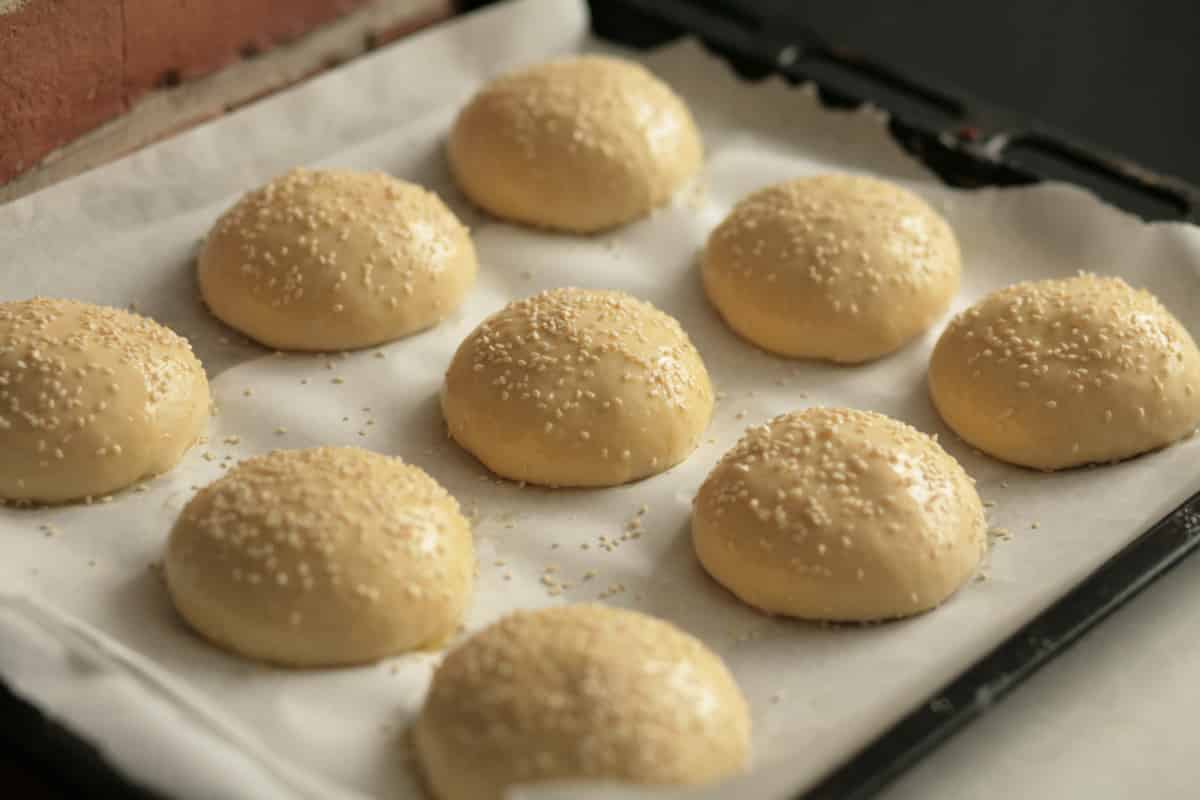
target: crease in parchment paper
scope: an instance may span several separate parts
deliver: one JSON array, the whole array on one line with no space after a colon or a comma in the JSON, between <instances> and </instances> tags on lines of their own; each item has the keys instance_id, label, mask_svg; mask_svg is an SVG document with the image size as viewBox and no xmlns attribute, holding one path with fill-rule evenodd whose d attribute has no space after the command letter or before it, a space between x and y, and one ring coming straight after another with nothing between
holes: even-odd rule
<instances>
[{"instance_id":1,"label":"crease in parchment paper","mask_svg":"<svg viewBox=\"0 0 1200 800\"><path fill-rule=\"evenodd\" d=\"M156 766L157 774L147 779L164 790L189 772L198 780L225 783L224 789L267 800L292 797L358 800L362 795L347 793L282 761L182 682L91 627L27 597L0 595L0 673L16 693L64 692L71 696L71 701L56 704L67 724L95 722L98 714L105 724L124 727L129 735L114 740L139 748L138 759ZM92 683L105 693L131 700L119 709L89 703L86 697L72 694L73 687ZM187 730L186 747L178 747L173 736L158 737L163 728ZM111 757L112 741L100 745Z\"/></svg>"}]
</instances>

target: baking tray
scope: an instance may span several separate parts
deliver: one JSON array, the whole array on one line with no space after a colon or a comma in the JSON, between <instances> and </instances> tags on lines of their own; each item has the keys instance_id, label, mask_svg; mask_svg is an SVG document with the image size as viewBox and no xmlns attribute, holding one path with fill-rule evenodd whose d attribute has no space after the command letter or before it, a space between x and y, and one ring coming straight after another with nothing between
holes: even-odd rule
<instances>
[{"instance_id":1,"label":"baking tray","mask_svg":"<svg viewBox=\"0 0 1200 800\"><path fill-rule=\"evenodd\" d=\"M1184 182L1152 172L1007 111L975 102L937 80L902 73L826 43L809 31L776 24L752 3L733 0L595 0L591 3L594 33L621 44L642 48L660 45L683 35L694 35L729 61L747 81L779 73L793 82L815 82L823 102L833 107L854 107L865 101L889 111L891 136L951 185L962 187L1027 184L1047 177L1085 186L1111 203L1149 219L1197 220L1200 192ZM860 798L869 796L989 707L1093 626L1190 553L1200 541L1200 493L1142 535L1065 596L802 796L812 798ZM0 686L0 713L9 724L0 727L0 746L68 796L139 798L157 797L114 771L97 750Z\"/></svg>"}]
</instances>

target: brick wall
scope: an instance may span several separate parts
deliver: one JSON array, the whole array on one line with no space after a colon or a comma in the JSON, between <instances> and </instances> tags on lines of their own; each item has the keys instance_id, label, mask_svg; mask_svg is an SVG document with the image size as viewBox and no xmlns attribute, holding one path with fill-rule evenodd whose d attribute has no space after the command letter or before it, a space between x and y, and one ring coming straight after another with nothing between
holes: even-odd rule
<instances>
[{"instance_id":1,"label":"brick wall","mask_svg":"<svg viewBox=\"0 0 1200 800\"><path fill-rule=\"evenodd\" d=\"M451 14L451 0L0 0L0 186L32 170L82 135L135 109L148 93L179 90L192 81L248 58L271 58L270 51L282 44L304 42L307 34L338 20L358 39L348 47L359 52L381 38L390 38ZM246 82L232 90L229 106L280 87ZM179 124L157 119L153 127L161 136L191 121L182 107ZM313 51L311 72L329 61L329 54ZM357 14L370 21L364 27L351 24ZM345 57L348 45L340 41L337 55ZM102 159L82 159L83 168ZM152 136L140 133L139 145Z\"/></svg>"}]
</instances>

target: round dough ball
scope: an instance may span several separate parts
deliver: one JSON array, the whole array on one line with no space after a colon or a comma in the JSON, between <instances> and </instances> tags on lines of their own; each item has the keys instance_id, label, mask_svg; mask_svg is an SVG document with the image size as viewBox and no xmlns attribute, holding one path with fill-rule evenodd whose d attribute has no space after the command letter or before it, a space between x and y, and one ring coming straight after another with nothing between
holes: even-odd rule
<instances>
[{"instance_id":1,"label":"round dough ball","mask_svg":"<svg viewBox=\"0 0 1200 800\"><path fill-rule=\"evenodd\" d=\"M171 469L205 431L210 411L210 393L205 373L186 339L154 321L126 311L69 300L37 298L0 304L0 499L25 503L59 503L108 494Z\"/></svg>"},{"instance_id":2,"label":"round dough ball","mask_svg":"<svg viewBox=\"0 0 1200 800\"><path fill-rule=\"evenodd\" d=\"M969 475L933 438L879 413L836 408L811 408L777 417L766 424L750 428L736 446L722 458L702 486L694 502L691 537L700 562L713 577L748 604L767 612L814 620L866 622L897 618L928 610L942 603L972 576L987 548L983 507Z\"/></svg>"},{"instance_id":3,"label":"round dough ball","mask_svg":"<svg viewBox=\"0 0 1200 800\"><path fill-rule=\"evenodd\" d=\"M647 303L620 292L569 288L548 291L514 302L481 323L460 345L447 372L441 403L451 436L495 473L509 479L551 486L611 486L657 474L684 460L697 447L713 413L713 389L700 356L676 320Z\"/></svg>"},{"instance_id":4,"label":"round dough ball","mask_svg":"<svg viewBox=\"0 0 1200 800\"><path fill-rule=\"evenodd\" d=\"M946 424L968 443L1005 462L1045 470L1116 461L1164 446L1192 433L1200 422L1200 352L1186 329L1149 292L1133 289L1121 279L1082 274L1073 278L1019 283L987 296L952 320L936 345L929 367L929 386L933 402Z\"/></svg>"},{"instance_id":5,"label":"round dough ball","mask_svg":"<svg viewBox=\"0 0 1200 800\"><path fill-rule=\"evenodd\" d=\"M741 200L709 237L702 264L703 282L709 299L735 333L764 349L783 356L859 364L893 352L924 332L944 313L958 289L961 270L960 249L949 225L920 197L894 184L863 176L830 174L788 181L758 191Z\"/></svg>"},{"instance_id":6,"label":"round dough ball","mask_svg":"<svg viewBox=\"0 0 1200 800\"><path fill-rule=\"evenodd\" d=\"M393 340L435 325L458 307L473 284L477 270L476 254L468 231L435 193L381 173L296 169L247 194L218 220L204 245L198 260L199 284L205 302L219 319L265 346L283 350L324 351L362 348Z\"/></svg>"},{"instance_id":7,"label":"round dough ball","mask_svg":"<svg viewBox=\"0 0 1200 800\"><path fill-rule=\"evenodd\" d=\"M428 697L414 729L417 753L434 795L440 800L499 800L512 785L575 779L607 780L638 784L702 785L743 771L749 758L751 724L747 705L735 681L719 658L698 640L667 623L639 613L594 605L580 605L514 613L480 632L451 652L435 672Z\"/></svg>"},{"instance_id":8,"label":"round dough ball","mask_svg":"<svg viewBox=\"0 0 1200 800\"><path fill-rule=\"evenodd\" d=\"M176 608L193 628L215 644L241 655L286 666L311 667L357 664L440 643L454 632L470 600L475 564L471 531L454 498L422 470L398 460L356 448L326 448L280 451L249 459L198 493L184 509L170 535L164 562L168 588Z\"/></svg>"},{"instance_id":9,"label":"round dough ball","mask_svg":"<svg viewBox=\"0 0 1200 800\"><path fill-rule=\"evenodd\" d=\"M595 232L632 221L663 205L702 166L702 142L686 104L666 85L638 64L610 57L586 56L549 62L500 77L483 88L459 114L448 141L448 155L457 183L472 201L498 217L520 223L573 232Z\"/></svg>"}]
</instances>

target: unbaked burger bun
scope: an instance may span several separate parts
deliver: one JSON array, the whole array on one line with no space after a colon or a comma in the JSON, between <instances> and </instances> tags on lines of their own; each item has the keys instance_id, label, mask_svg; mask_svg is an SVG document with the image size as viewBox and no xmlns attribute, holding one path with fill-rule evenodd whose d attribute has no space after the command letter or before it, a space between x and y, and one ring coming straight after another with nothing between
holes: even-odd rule
<instances>
[{"instance_id":1,"label":"unbaked burger bun","mask_svg":"<svg viewBox=\"0 0 1200 800\"><path fill-rule=\"evenodd\" d=\"M869 622L908 616L940 605L972 576L986 551L986 528L982 505L973 483L959 464L932 438L903 423L877 413L837 408L812 408L780 416L749 431L712 471L695 497L692 522L693 545L701 563L711 576L749 605L770 613L812 620Z\"/></svg>"},{"instance_id":2,"label":"unbaked burger bun","mask_svg":"<svg viewBox=\"0 0 1200 800\"><path fill-rule=\"evenodd\" d=\"M473 202L499 218L529 225L580 233L599 231L634 220L662 205L702 166L702 142L687 106L670 88L638 64L611 57L583 56L549 62L508 74L488 83L460 113L449 136L448 155L457 183Z\"/></svg>"},{"instance_id":3,"label":"unbaked burger bun","mask_svg":"<svg viewBox=\"0 0 1200 800\"><path fill-rule=\"evenodd\" d=\"M204 301L219 319L263 345L281 350L326 351L362 348L393 340L435 325L458 307L476 278L476 254L467 229L432 191L378 172L295 169L244 196L218 220L204 244L198 260L199 284Z\"/></svg>"},{"instance_id":4,"label":"unbaked burger bun","mask_svg":"<svg viewBox=\"0 0 1200 800\"><path fill-rule=\"evenodd\" d=\"M1192 433L1200 422L1200 352L1186 328L1147 291L1134 289L1121 279L1082 274L1071 278L1019 283L987 296L952 320L936 345L929 367L929 386L933 402L945 422L968 443L1003 461L1043 470L1056 470L1085 464L1112 462L1162 447Z\"/></svg>"},{"instance_id":5,"label":"unbaked burger bun","mask_svg":"<svg viewBox=\"0 0 1200 800\"><path fill-rule=\"evenodd\" d=\"M750 717L742 693L721 660L702 643L665 622L631 611L588 605L513 613L478 633L451 652L435 672L427 699L415 727L416 750L433 794L440 800L501 800L511 786L577 779L639 784L700 785L733 775L746 768L750 746Z\"/></svg>"},{"instance_id":6,"label":"unbaked burger bun","mask_svg":"<svg viewBox=\"0 0 1200 800\"><path fill-rule=\"evenodd\" d=\"M657 474L684 460L697 446L713 413L713 391L702 359L676 320L649 304L621 292L567 288L548 291L514 302L481 323L460 345L447 371L441 401L451 437L497 474L508 479L552 486L610 486Z\"/></svg>"},{"instance_id":7,"label":"unbaked burger bun","mask_svg":"<svg viewBox=\"0 0 1200 800\"><path fill-rule=\"evenodd\" d=\"M210 393L205 373L186 339L150 319L122 310L68 300L38 298L0 304L0 499L26 503L59 503L107 494L171 469L205 431L210 413Z\"/></svg>"},{"instance_id":8,"label":"unbaked burger bun","mask_svg":"<svg viewBox=\"0 0 1200 800\"><path fill-rule=\"evenodd\" d=\"M179 613L197 632L222 648L252 658L294 668L357 664L440 643L454 632L470 600L475 564L471 531L454 498L423 471L399 460L355 448L325 448L277 451L245 461L197 494L184 509L170 535L164 562L168 590Z\"/></svg>"},{"instance_id":9,"label":"unbaked burger bun","mask_svg":"<svg viewBox=\"0 0 1200 800\"><path fill-rule=\"evenodd\" d=\"M710 236L702 260L703 285L711 302L735 333L764 349L783 356L851 363L870 361L895 351L928 329L946 310L958 289L961 269L960 249L949 224L920 197L894 184L865 176L830 174L792 180L761 189L742 199Z\"/></svg>"}]
</instances>

